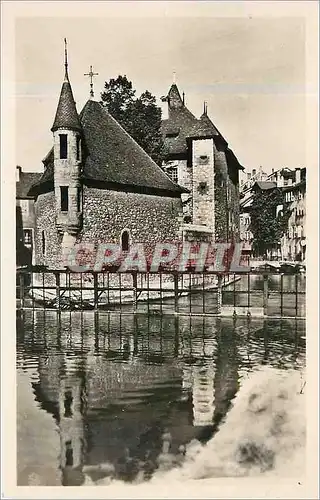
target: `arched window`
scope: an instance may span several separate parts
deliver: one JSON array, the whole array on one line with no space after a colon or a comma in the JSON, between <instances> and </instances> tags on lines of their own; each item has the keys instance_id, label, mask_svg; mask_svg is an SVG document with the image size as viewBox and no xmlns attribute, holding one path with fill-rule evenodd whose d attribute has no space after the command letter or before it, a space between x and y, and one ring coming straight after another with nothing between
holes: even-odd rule
<instances>
[{"instance_id":1,"label":"arched window","mask_svg":"<svg viewBox=\"0 0 320 500\"><path fill-rule=\"evenodd\" d=\"M121 248L123 252L125 252L129 250L129 231L125 230L122 232L121 239Z\"/></svg>"}]
</instances>

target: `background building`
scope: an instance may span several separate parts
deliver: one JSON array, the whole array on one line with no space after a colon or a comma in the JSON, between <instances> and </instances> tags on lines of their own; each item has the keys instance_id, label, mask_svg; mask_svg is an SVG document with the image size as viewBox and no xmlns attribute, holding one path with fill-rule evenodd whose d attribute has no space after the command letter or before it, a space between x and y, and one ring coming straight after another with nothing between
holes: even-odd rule
<instances>
[{"instance_id":1,"label":"background building","mask_svg":"<svg viewBox=\"0 0 320 500\"><path fill-rule=\"evenodd\" d=\"M163 152L163 168L173 181L186 188L189 192L182 195L184 210L184 221L183 232L185 238L192 239L200 235L214 241L239 241L239 170L243 169L225 139L217 129L208 116L206 104L199 120L188 109L185 104L185 96L181 97L177 86L173 83L167 96L162 99L168 103L168 119L162 121L162 129L164 145Z\"/></svg>"},{"instance_id":2,"label":"background building","mask_svg":"<svg viewBox=\"0 0 320 500\"><path fill-rule=\"evenodd\" d=\"M270 254L271 257L283 260L305 260L306 236L305 232L306 210L306 168L297 168L294 170L288 168L284 168L277 171L272 170L271 174L267 175L261 168L257 171L252 169L252 173L248 173L246 180L242 179L240 190L240 238L243 243L243 250L248 256L252 256L253 234L250 229L251 221L251 215L250 211L254 197L262 191L277 189L281 189L283 194L284 204L275 207L275 217L282 214L285 207L291 212L288 222L287 228L280 242L275 242L274 247Z\"/></svg>"},{"instance_id":3,"label":"background building","mask_svg":"<svg viewBox=\"0 0 320 500\"><path fill-rule=\"evenodd\" d=\"M18 266L25 265L29 265L35 262L35 247L34 243L35 221L35 204L34 197L29 195L29 191L33 184L40 180L42 173L23 172L21 166L17 166L16 169L16 260Z\"/></svg>"},{"instance_id":4,"label":"background building","mask_svg":"<svg viewBox=\"0 0 320 500\"><path fill-rule=\"evenodd\" d=\"M295 171L295 182L284 187L285 205L287 205L291 212L288 222L288 226L286 231L281 240L281 251L282 259L298 261L304 261L306 257L306 168L300 169L298 167Z\"/></svg>"}]
</instances>

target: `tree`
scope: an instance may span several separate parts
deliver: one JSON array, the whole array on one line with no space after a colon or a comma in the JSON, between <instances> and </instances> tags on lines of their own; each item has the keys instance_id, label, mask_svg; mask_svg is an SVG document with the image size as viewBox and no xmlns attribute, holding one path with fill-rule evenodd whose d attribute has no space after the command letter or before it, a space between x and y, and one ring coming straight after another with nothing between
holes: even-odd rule
<instances>
[{"instance_id":1,"label":"tree","mask_svg":"<svg viewBox=\"0 0 320 500\"><path fill-rule=\"evenodd\" d=\"M116 79L110 79L109 82L105 82L104 90L101 94L101 103L120 124L150 156L157 164L161 165L162 160L161 155L162 146L161 125L161 108L156 105L156 98L147 90L137 98L131 82L124 76L119 75Z\"/></svg>"},{"instance_id":2,"label":"tree","mask_svg":"<svg viewBox=\"0 0 320 500\"><path fill-rule=\"evenodd\" d=\"M250 229L253 234L253 249L255 254L261 256L265 256L267 251L272 249L277 246L287 227L288 221L291 211L285 204L284 196L281 190L277 188L265 191L261 191L255 194L253 200L251 208L251 222ZM281 205L283 206L283 211L282 209L277 216L277 207Z\"/></svg>"}]
</instances>

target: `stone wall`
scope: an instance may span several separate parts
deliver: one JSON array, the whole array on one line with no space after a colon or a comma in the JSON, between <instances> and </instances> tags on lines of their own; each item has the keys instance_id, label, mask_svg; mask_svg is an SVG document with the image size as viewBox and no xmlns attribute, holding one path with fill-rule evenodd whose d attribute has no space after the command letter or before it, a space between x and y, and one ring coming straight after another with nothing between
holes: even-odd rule
<instances>
[{"instance_id":1,"label":"stone wall","mask_svg":"<svg viewBox=\"0 0 320 500\"><path fill-rule=\"evenodd\" d=\"M229 175L225 153L222 151L215 150L215 237L216 241L224 241L239 240L239 185L232 180Z\"/></svg>"},{"instance_id":2,"label":"stone wall","mask_svg":"<svg viewBox=\"0 0 320 500\"><path fill-rule=\"evenodd\" d=\"M228 238L228 216L227 193L227 179L228 179L226 158L224 152L222 152L215 150L215 208L214 206L215 214L215 241L221 241L226 242Z\"/></svg>"},{"instance_id":3,"label":"stone wall","mask_svg":"<svg viewBox=\"0 0 320 500\"><path fill-rule=\"evenodd\" d=\"M171 167L177 168L178 179L177 183L182 187L188 189L191 193L182 193L181 197L183 204L183 215L192 218L192 169L190 165L189 167L186 159L180 159L178 160L172 160L163 162L162 168L166 173Z\"/></svg>"},{"instance_id":4,"label":"stone wall","mask_svg":"<svg viewBox=\"0 0 320 500\"><path fill-rule=\"evenodd\" d=\"M37 198L35 205L36 219L35 242L35 265L46 265L51 268L58 268L62 266L61 255L61 249L62 235L58 234L56 226L56 202L54 192L42 194ZM43 236L44 234L45 244L45 254L42 250Z\"/></svg>"},{"instance_id":5,"label":"stone wall","mask_svg":"<svg viewBox=\"0 0 320 500\"><path fill-rule=\"evenodd\" d=\"M213 139L203 139L201 140L194 140L192 143L192 155L193 171L192 194L193 199L192 203L193 207L193 224L198 225L205 225L213 231L215 222L214 219L214 160Z\"/></svg>"},{"instance_id":6,"label":"stone wall","mask_svg":"<svg viewBox=\"0 0 320 500\"><path fill-rule=\"evenodd\" d=\"M100 243L120 243L123 230L128 230L130 234L130 242L135 243L145 243L146 249L154 247L155 243L167 241L173 242L181 239L180 229L182 221L182 206L181 199L141 194L121 192L91 188L83 186L83 226L76 238L76 243L85 242L91 243L96 246ZM54 193L39 195L36 205L37 226L36 235L36 264L44 264L50 267L62 267L62 235L58 234L55 219L56 218ZM42 252L42 232L44 232L46 243L45 256Z\"/></svg>"}]
</instances>

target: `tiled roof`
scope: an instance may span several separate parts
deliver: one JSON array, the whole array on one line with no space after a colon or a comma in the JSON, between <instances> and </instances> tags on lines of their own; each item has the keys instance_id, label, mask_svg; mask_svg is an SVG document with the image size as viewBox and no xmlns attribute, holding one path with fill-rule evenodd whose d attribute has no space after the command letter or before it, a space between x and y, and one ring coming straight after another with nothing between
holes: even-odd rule
<instances>
[{"instance_id":1,"label":"tiled roof","mask_svg":"<svg viewBox=\"0 0 320 500\"><path fill-rule=\"evenodd\" d=\"M277 185L275 182L263 181L256 181L256 182L253 187L253 188L256 186L260 188L262 190L269 190L274 188L278 186Z\"/></svg>"},{"instance_id":2,"label":"tiled roof","mask_svg":"<svg viewBox=\"0 0 320 500\"><path fill-rule=\"evenodd\" d=\"M28 195L30 189L34 184L38 183L41 178L43 174L40 172L41 173L25 172L20 172L19 180L16 184L16 198L19 199L32 198L32 196Z\"/></svg>"},{"instance_id":3,"label":"tiled roof","mask_svg":"<svg viewBox=\"0 0 320 500\"><path fill-rule=\"evenodd\" d=\"M216 128L206 113L203 113L200 118L194 125L190 131L189 136L190 138L199 137L212 137L221 135Z\"/></svg>"},{"instance_id":4,"label":"tiled roof","mask_svg":"<svg viewBox=\"0 0 320 500\"><path fill-rule=\"evenodd\" d=\"M163 151L164 158L173 155L187 155L187 138L189 137L190 131L197 122L197 118L185 107L178 110L174 110L168 120L163 120L161 128L164 142ZM175 131L177 135L173 135Z\"/></svg>"},{"instance_id":5,"label":"tiled roof","mask_svg":"<svg viewBox=\"0 0 320 500\"><path fill-rule=\"evenodd\" d=\"M168 119L162 121L161 129L164 142L163 151L164 158L179 155L187 155L187 143L186 141L193 126L197 124L198 120L186 107L181 97L177 85L173 84L170 89L167 96L162 99L168 102Z\"/></svg>"},{"instance_id":6,"label":"tiled roof","mask_svg":"<svg viewBox=\"0 0 320 500\"><path fill-rule=\"evenodd\" d=\"M244 170L244 168L239 162L236 156L233 151L229 148L226 148L225 152L228 168L235 168L239 170Z\"/></svg>"},{"instance_id":7,"label":"tiled roof","mask_svg":"<svg viewBox=\"0 0 320 500\"><path fill-rule=\"evenodd\" d=\"M101 104L90 99L84 107L80 115L84 146L84 157L82 177L84 181L93 181L122 186L129 186L143 190L148 190L174 193L178 195L186 191L171 180L161 169L105 109ZM40 186L45 183L53 189L53 152L48 154L45 160L46 169L35 191L41 192Z\"/></svg>"},{"instance_id":8,"label":"tiled roof","mask_svg":"<svg viewBox=\"0 0 320 500\"><path fill-rule=\"evenodd\" d=\"M61 127L80 131L81 127L79 117L76 108L75 102L73 96L72 89L69 81L67 75L63 83L56 113L53 125L51 130L54 131Z\"/></svg>"}]
</instances>

